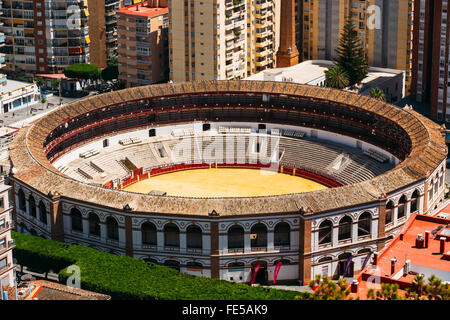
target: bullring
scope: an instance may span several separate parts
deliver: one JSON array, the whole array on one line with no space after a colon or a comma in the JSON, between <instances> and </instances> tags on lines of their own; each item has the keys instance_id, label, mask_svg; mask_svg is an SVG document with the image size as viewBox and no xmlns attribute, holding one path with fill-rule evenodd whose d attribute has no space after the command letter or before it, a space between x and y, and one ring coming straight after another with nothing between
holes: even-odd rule
<instances>
[{"instance_id":1,"label":"bullring","mask_svg":"<svg viewBox=\"0 0 450 320\"><path fill-rule=\"evenodd\" d=\"M368 97L332 89L287 83L248 81L200 81L133 88L91 97L65 106L21 129L10 146L16 221L22 231L65 242L91 246L123 255L129 255L174 267L188 273L240 282L249 282L255 264L261 266L257 282L273 281L275 265L282 262L277 281L308 281L318 274L333 276L357 272L372 253L382 248L397 233L412 213L427 214L443 199L446 150L443 128L412 110L401 109ZM125 185L164 171L217 167L262 169L263 164L249 160L256 149L252 139L263 139L267 137L278 139L282 156L269 166L278 172L310 178L330 187L319 191L259 197L195 198L135 193L121 190ZM182 158L164 157L164 150L171 152L171 147L184 138L194 142L205 135L236 137L244 140L244 158L234 157L234 164L223 161L216 155L199 163ZM130 148L139 145L148 146L154 160L122 175L115 175L95 162L110 148L133 163ZM87 173L82 166L89 166L95 170ZM69 166L76 160L80 162L78 167ZM351 267L344 268L351 256ZM136 154L143 150L133 149ZM202 143L200 149L208 147Z\"/></svg>"}]
</instances>

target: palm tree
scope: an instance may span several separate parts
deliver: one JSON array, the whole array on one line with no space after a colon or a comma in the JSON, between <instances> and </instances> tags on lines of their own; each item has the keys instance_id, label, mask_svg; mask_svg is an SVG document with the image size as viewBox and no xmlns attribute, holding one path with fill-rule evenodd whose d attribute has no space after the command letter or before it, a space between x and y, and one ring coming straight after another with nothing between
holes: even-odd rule
<instances>
[{"instance_id":1,"label":"palm tree","mask_svg":"<svg viewBox=\"0 0 450 320\"><path fill-rule=\"evenodd\" d=\"M346 71L340 66L337 65L332 67L325 71L325 75L326 77L325 82L325 86L328 87L339 89L343 89L347 87L350 83L349 81L349 77Z\"/></svg>"},{"instance_id":2,"label":"palm tree","mask_svg":"<svg viewBox=\"0 0 450 320\"><path fill-rule=\"evenodd\" d=\"M417 274L413 280L412 285L414 290L418 295L419 297L422 296L423 292L423 289L425 285L424 282L423 276L419 274Z\"/></svg>"},{"instance_id":3,"label":"palm tree","mask_svg":"<svg viewBox=\"0 0 450 320\"><path fill-rule=\"evenodd\" d=\"M386 101L386 99L384 91L377 87L372 89L369 92L369 96L378 100L382 101Z\"/></svg>"}]
</instances>

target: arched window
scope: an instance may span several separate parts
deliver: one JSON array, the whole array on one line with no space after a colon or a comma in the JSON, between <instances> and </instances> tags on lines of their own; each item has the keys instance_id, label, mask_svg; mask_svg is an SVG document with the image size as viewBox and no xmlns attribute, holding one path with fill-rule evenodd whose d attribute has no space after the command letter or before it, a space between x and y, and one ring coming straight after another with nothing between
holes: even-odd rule
<instances>
[{"instance_id":1,"label":"arched window","mask_svg":"<svg viewBox=\"0 0 450 320\"><path fill-rule=\"evenodd\" d=\"M256 223L251 229L251 233L252 237L251 242L251 246L252 250L263 250L268 247L267 246L267 228L264 224L260 223Z\"/></svg>"},{"instance_id":2,"label":"arched window","mask_svg":"<svg viewBox=\"0 0 450 320\"><path fill-rule=\"evenodd\" d=\"M417 190L415 190L412 195L411 199L411 203L410 208L411 213L414 213L418 211L418 205L419 191Z\"/></svg>"},{"instance_id":3,"label":"arched window","mask_svg":"<svg viewBox=\"0 0 450 320\"><path fill-rule=\"evenodd\" d=\"M228 264L228 268L231 269L244 269L245 265L243 262L233 262ZM234 270L230 270L232 271Z\"/></svg>"},{"instance_id":4,"label":"arched window","mask_svg":"<svg viewBox=\"0 0 450 320\"><path fill-rule=\"evenodd\" d=\"M119 239L118 224L116 220L112 217L108 217L106 220L107 236L108 239L118 241Z\"/></svg>"},{"instance_id":5,"label":"arched window","mask_svg":"<svg viewBox=\"0 0 450 320\"><path fill-rule=\"evenodd\" d=\"M166 260L164 263L165 266L175 269L179 271L180 271L180 263L178 261L172 260Z\"/></svg>"},{"instance_id":6,"label":"arched window","mask_svg":"<svg viewBox=\"0 0 450 320\"><path fill-rule=\"evenodd\" d=\"M179 229L176 225L172 223L169 223L165 225L164 230L164 246L167 247L179 248Z\"/></svg>"},{"instance_id":7,"label":"arched window","mask_svg":"<svg viewBox=\"0 0 450 320\"><path fill-rule=\"evenodd\" d=\"M241 226L237 225L233 225L235 226L230 227L228 231L228 249L233 251L234 250L239 250L244 249L244 230Z\"/></svg>"},{"instance_id":8,"label":"arched window","mask_svg":"<svg viewBox=\"0 0 450 320\"><path fill-rule=\"evenodd\" d=\"M71 214L71 220L72 230L82 232L83 230L82 220L82 216L81 212L77 209L76 208L72 208L71 211L70 216Z\"/></svg>"},{"instance_id":9,"label":"arched window","mask_svg":"<svg viewBox=\"0 0 450 320\"><path fill-rule=\"evenodd\" d=\"M144 222L146 223L142 224L141 230L142 234L142 244L145 245L157 245L157 229L155 225L153 223L149 222Z\"/></svg>"},{"instance_id":10,"label":"arched window","mask_svg":"<svg viewBox=\"0 0 450 320\"><path fill-rule=\"evenodd\" d=\"M289 224L285 222L280 222L275 226L274 231L274 245L277 246L290 246L290 233L291 229Z\"/></svg>"},{"instance_id":11,"label":"arched window","mask_svg":"<svg viewBox=\"0 0 450 320\"><path fill-rule=\"evenodd\" d=\"M25 195L22 189L19 189L18 194L18 198L19 204L18 202L19 208L19 209L26 212L26 200Z\"/></svg>"},{"instance_id":12,"label":"arched window","mask_svg":"<svg viewBox=\"0 0 450 320\"><path fill-rule=\"evenodd\" d=\"M327 244L332 242L332 223L330 220L326 220L322 222L319 227L319 245Z\"/></svg>"},{"instance_id":13,"label":"arched window","mask_svg":"<svg viewBox=\"0 0 450 320\"><path fill-rule=\"evenodd\" d=\"M187 249L202 249L202 231L200 227L195 225L190 225L186 230Z\"/></svg>"},{"instance_id":14,"label":"arched window","mask_svg":"<svg viewBox=\"0 0 450 320\"><path fill-rule=\"evenodd\" d=\"M338 230L338 240L344 240L349 239L351 238L352 220L349 216L345 216L340 220Z\"/></svg>"},{"instance_id":15,"label":"arched window","mask_svg":"<svg viewBox=\"0 0 450 320\"><path fill-rule=\"evenodd\" d=\"M388 224L392 222L393 210L393 201L389 201L386 206L385 224Z\"/></svg>"},{"instance_id":16,"label":"arched window","mask_svg":"<svg viewBox=\"0 0 450 320\"><path fill-rule=\"evenodd\" d=\"M332 257L324 257L320 259L319 259L318 263L328 262L333 260Z\"/></svg>"},{"instance_id":17,"label":"arched window","mask_svg":"<svg viewBox=\"0 0 450 320\"><path fill-rule=\"evenodd\" d=\"M143 259L147 264L147 265L152 266L154 264L158 264L158 261L157 260L152 258L147 257Z\"/></svg>"},{"instance_id":18,"label":"arched window","mask_svg":"<svg viewBox=\"0 0 450 320\"><path fill-rule=\"evenodd\" d=\"M368 212L364 212L364 213L360 215L358 222L358 237L370 235L371 233L371 229L372 217L370 213Z\"/></svg>"},{"instance_id":19,"label":"arched window","mask_svg":"<svg viewBox=\"0 0 450 320\"><path fill-rule=\"evenodd\" d=\"M189 261L191 262L187 262L186 267L189 268L199 269L203 268L203 265L201 263L194 261Z\"/></svg>"},{"instance_id":20,"label":"arched window","mask_svg":"<svg viewBox=\"0 0 450 320\"><path fill-rule=\"evenodd\" d=\"M284 259L279 259L278 261L277 259L274 263L274 267L275 266L280 262L283 264L281 265L288 265L290 264L290 260Z\"/></svg>"},{"instance_id":21,"label":"arched window","mask_svg":"<svg viewBox=\"0 0 450 320\"><path fill-rule=\"evenodd\" d=\"M100 221L98 216L94 213L92 211L89 215L88 219L89 223L89 234L95 236L100 237L101 233Z\"/></svg>"},{"instance_id":22,"label":"arched window","mask_svg":"<svg viewBox=\"0 0 450 320\"><path fill-rule=\"evenodd\" d=\"M397 213L398 212L397 216L398 218L399 219L405 216L406 212L406 198L404 194L400 199L399 202L398 209Z\"/></svg>"},{"instance_id":23,"label":"arched window","mask_svg":"<svg viewBox=\"0 0 450 320\"><path fill-rule=\"evenodd\" d=\"M30 194L29 199L30 215L35 218L36 218L37 214L36 209L36 205L34 197Z\"/></svg>"},{"instance_id":24,"label":"arched window","mask_svg":"<svg viewBox=\"0 0 450 320\"><path fill-rule=\"evenodd\" d=\"M39 219L42 223L47 224L47 212L46 207L42 200L39 203Z\"/></svg>"}]
</instances>

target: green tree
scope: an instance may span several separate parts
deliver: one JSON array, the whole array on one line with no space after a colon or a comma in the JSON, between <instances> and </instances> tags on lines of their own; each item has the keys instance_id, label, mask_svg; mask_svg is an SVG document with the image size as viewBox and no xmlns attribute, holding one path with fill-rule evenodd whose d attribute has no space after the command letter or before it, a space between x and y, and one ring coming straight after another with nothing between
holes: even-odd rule
<instances>
[{"instance_id":1,"label":"green tree","mask_svg":"<svg viewBox=\"0 0 450 320\"><path fill-rule=\"evenodd\" d=\"M349 299L350 289L348 285L343 278L339 279L337 283L329 279L325 276L323 277L320 275L316 275L315 279L309 283L309 287L315 291L311 296L313 300L345 300Z\"/></svg>"},{"instance_id":2,"label":"green tree","mask_svg":"<svg viewBox=\"0 0 450 320\"><path fill-rule=\"evenodd\" d=\"M367 298L373 300L402 300L403 298L398 293L398 288L399 288L398 284L392 284L385 283L381 284L381 290L374 291L374 289L370 288L367 294Z\"/></svg>"},{"instance_id":3,"label":"green tree","mask_svg":"<svg viewBox=\"0 0 450 320\"><path fill-rule=\"evenodd\" d=\"M85 82L89 80L94 81L100 79L101 73L100 69L96 66L91 64L81 63L70 65L64 68L64 75L69 78L76 79L81 79ZM85 83L83 83L83 87L84 85Z\"/></svg>"},{"instance_id":4,"label":"green tree","mask_svg":"<svg viewBox=\"0 0 450 320\"><path fill-rule=\"evenodd\" d=\"M368 75L368 65L363 48L361 45L357 30L351 20L346 21L343 31L339 40L339 45L336 50L337 54L336 64L342 67L348 73L350 85L358 84Z\"/></svg>"},{"instance_id":5,"label":"green tree","mask_svg":"<svg viewBox=\"0 0 450 320\"><path fill-rule=\"evenodd\" d=\"M116 65L109 65L101 71L101 78L105 81L110 81L118 78L119 73L118 66Z\"/></svg>"},{"instance_id":6,"label":"green tree","mask_svg":"<svg viewBox=\"0 0 450 320\"><path fill-rule=\"evenodd\" d=\"M325 81L325 86L338 89L342 89L346 88L349 84L349 77L346 71L340 66L337 65L332 67L325 71L326 80Z\"/></svg>"},{"instance_id":7,"label":"green tree","mask_svg":"<svg viewBox=\"0 0 450 320\"><path fill-rule=\"evenodd\" d=\"M41 77L37 77L35 78L34 79L35 84L39 87L37 88L41 88L43 86L44 82L43 78Z\"/></svg>"},{"instance_id":8,"label":"green tree","mask_svg":"<svg viewBox=\"0 0 450 320\"><path fill-rule=\"evenodd\" d=\"M386 101L386 99L384 91L377 87L372 89L369 92L369 96L378 100L382 101Z\"/></svg>"},{"instance_id":9,"label":"green tree","mask_svg":"<svg viewBox=\"0 0 450 320\"><path fill-rule=\"evenodd\" d=\"M431 275L428 279L428 284L425 285L424 290L425 293L430 300L450 300L450 296L449 285L448 283L442 283L442 280L437 278L435 275Z\"/></svg>"}]
</instances>

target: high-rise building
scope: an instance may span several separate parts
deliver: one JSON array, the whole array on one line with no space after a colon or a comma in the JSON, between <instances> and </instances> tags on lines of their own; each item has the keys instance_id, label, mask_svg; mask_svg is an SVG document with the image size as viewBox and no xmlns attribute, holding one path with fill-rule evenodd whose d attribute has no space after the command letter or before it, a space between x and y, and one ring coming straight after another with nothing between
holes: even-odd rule
<instances>
[{"instance_id":1,"label":"high-rise building","mask_svg":"<svg viewBox=\"0 0 450 320\"><path fill-rule=\"evenodd\" d=\"M87 0L73 0L69 1L59 0L4 0L2 3L3 13L0 17L0 31L5 34L5 45L1 51L6 54L6 72L14 76L24 76L32 80L34 73L61 73L65 66L76 63L89 63L89 48L88 5Z\"/></svg>"},{"instance_id":2,"label":"high-rise building","mask_svg":"<svg viewBox=\"0 0 450 320\"><path fill-rule=\"evenodd\" d=\"M152 1L140 2L135 5L125 7L117 11L118 17L118 50L119 72L119 79L126 81L127 87L131 87L151 84L163 82L167 82L169 74L168 51L168 14L167 1Z\"/></svg>"},{"instance_id":3,"label":"high-rise building","mask_svg":"<svg viewBox=\"0 0 450 320\"><path fill-rule=\"evenodd\" d=\"M318 0L313 1L303 0L297 0L296 9L298 13L297 26L300 31L297 40L301 60L331 60L336 58L336 51L345 22L350 19L355 25L370 66L405 70L405 78L407 89L410 85L412 62L412 45L414 0Z\"/></svg>"},{"instance_id":4,"label":"high-rise building","mask_svg":"<svg viewBox=\"0 0 450 320\"><path fill-rule=\"evenodd\" d=\"M102 1L96 0L88 0L89 13L88 24L89 22L90 52L90 63L102 68L103 68L107 65L107 61L109 57L117 55L117 22L118 18L116 11L121 8L121 0L106 0Z\"/></svg>"},{"instance_id":5,"label":"high-rise building","mask_svg":"<svg viewBox=\"0 0 450 320\"><path fill-rule=\"evenodd\" d=\"M193 0L187 1L169 0L169 23L170 79L176 82L198 80L241 79L275 65L279 31L278 27L280 0Z\"/></svg>"},{"instance_id":6,"label":"high-rise building","mask_svg":"<svg viewBox=\"0 0 450 320\"><path fill-rule=\"evenodd\" d=\"M430 107L430 115L433 120L444 121L450 121L450 56L450 40L448 0L416 0L414 16L414 33L413 56L412 79L411 90L413 95L417 101L422 102L429 103Z\"/></svg>"}]
</instances>

